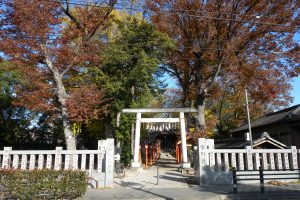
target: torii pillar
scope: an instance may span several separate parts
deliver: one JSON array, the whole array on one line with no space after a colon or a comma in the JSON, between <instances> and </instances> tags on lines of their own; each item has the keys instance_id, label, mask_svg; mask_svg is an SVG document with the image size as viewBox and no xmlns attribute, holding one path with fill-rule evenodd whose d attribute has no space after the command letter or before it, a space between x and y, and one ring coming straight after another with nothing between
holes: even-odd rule
<instances>
[{"instance_id":1,"label":"torii pillar","mask_svg":"<svg viewBox=\"0 0 300 200\"><path fill-rule=\"evenodd\" d=\"M179 117L180 123L181 139L182 155L183 159L181 165L182 168L187 169L185 168L190 168L191 166L191 165L188 161L187 157L187 153L186 136L186 130L185 125L184 112L180 112L180 119Z\"/></svg>"},{"instance_id":2,"label":"torii pillar","mask_svg":"<svg viewBox=\"0 0 300 200\"><path fill-rule=\"evenodd\" d=\"M141 162L139 162L138 157L139 153L140 139L141 122L141 113L138 112L136 116L136 120L135 137L134 154L134 159L131 165L133 166L131 167L137 167L137 168L141 167Z\"/></svg>"}]
</instances>

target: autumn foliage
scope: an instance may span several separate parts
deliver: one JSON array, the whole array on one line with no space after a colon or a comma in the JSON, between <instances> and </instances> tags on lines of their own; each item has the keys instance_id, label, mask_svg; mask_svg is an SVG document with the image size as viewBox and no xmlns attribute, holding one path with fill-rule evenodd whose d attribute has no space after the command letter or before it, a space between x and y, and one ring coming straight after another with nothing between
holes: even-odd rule
<instances>
[{"instance_id":1,"label":"autumn foliage","mask_svg":"<svg viewBox=\"0 0 300 200\"><path fill-rule=\"evenodd\" d=\"M183 102L184 106L194 105L198 110L198 129L206 129L204 111L207 105L211 107L218 96L222 98L222 90L226 96L234 96L240 100L245 88L251 93L251 98L260 103L279 105L285 105L290 99L288 91L290 87L290 78L299 73L299 44L293 39L299 30L299 1L266 1L262 0L254 1L227 1L223 0L201 1L180 0L176 1L162 0L149 0L147 3L153 23L157 25L159 29L165 32L177 42L178 50L171 52L164 69L178 80L183 92Z\"/></svg>"},{"instance_id":2,"label":"autumn foliage","mask_svg":"<svg viewBox=\"0 0 300 200\"><path fill-rule=\"evenodd\" d=\"M108 112L107 108L110 102L109 101L105 96L104 92L99 91L95 85L89 86L83 86L79 88L71 89L73 90L71 91L72 95L67 101L67 106L69 110L69 118L73 121L79 122L83 122L88 119L98 119L100 115L101 116L102 116ZM88 107L85 105L89 105Z\"/></svg>"},{"instance_id":3,"label":"autumn foliage","mask_svg":"<svg viewBox=\"0 0 300 200\"><path fill-rule=\"evenodd\" d=\"M299 12L300 2L296 0L270 1L260 0L213 0L209 1L189 0L147 0L142 14L128 16L124 13L118 16L118 11L114 11L115 5L121 6L114 0L95 1L49 0L2 0L0 6L0 54L22 77L13 85L14 105L45 114L61 121L68 149L76 149L75 134L71 128L72 124L100 118L107 115L109 109L116 111L124 107L143 107L160 91L158 78L164 71L176 78L181 90L180 95L182 107L194 106L197 110L196 133L202 136L210 134L216 123L222 129L229 124L237 125L243 123L244 89L249 90L251 101L250 107L254 116L258 116L271 108L285 106L290 102L291 78L300 75L299 43L294 39L299 34L300 20ZM179 104L177 92L175 102L168 102L165 106ZM105 119L111 123L114 113Z\"/></svg>"},{"instance_id":4,"label":"autumn foliage","mask_svg":"<svg viewBox=\"0 0 300 200\"><path fill-rule=\"evenodd\" d=\"M89 66L99 66L102 60L100 55L101 49L104 44L102 37L102 31L106 28L108 19L116 1L100 2L102 3L94 6L71 6L70 1L28 0L11 1L7 0L1 8L0 51L2 51L23 75L25 81L20 83L16 91L19 98L15 103L16 105L23 106L36 111L52 113L62 118L63 125L68 149L76 149L74 135L70 127L71 121L81 121L93 118L100 118L107 107L99 107L103 103L104 91L97 88L79 77L88 71ZM71 79L75 80L76 84L69 84Z\"/></svg>"}]
</instances>

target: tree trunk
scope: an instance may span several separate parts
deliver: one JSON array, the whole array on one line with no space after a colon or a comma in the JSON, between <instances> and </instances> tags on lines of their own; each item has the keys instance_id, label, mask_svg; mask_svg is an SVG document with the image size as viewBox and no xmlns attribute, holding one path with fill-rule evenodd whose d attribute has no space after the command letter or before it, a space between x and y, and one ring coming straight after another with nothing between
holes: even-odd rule
<instances>
[{"instance_id":1,"label":"tree trunk","mask_svg":"<svg viewBox=\"0 0 300 200\"><path fill-rule=\"evenodd\" d=\"M66 92L65 88L63 84L62 77L57 68L53 66L52 62L51 61L47 55L45 60L48 67L52 73L56 86L58 101L60 103L61 111L63 126L64 134L65 138L66 146L68 150L76 150L76 141L73 133L68 115L68 109L66 105L66 101L68 96Z\"/></svg>"},{"instance_id":2,"label":"tree trunk","mask_svg":"<svg viewBox=\"0 0 300 200\"><path fill-rule=\"evenodd\" d=\"M194 84L196 85L196 89L197 93L196 94L195 107L197 110L196 130L198 132L206 134L205 133L206 126L205 117L205 101L207 93L205 83L203 82L205 78L204 78L202 69L203 65L201 58L202 54L201 52L194 52L195 57L197 60L194 67L195 67L195 77Z\"/></svg>"},{"instance_id":3,"label":"tree trunk","mask_svg":"<svg viewBox=\"0 0 300 200\"><path fill-rule=\"evenodd\" d=\"M199 54L195 54L196 57L198 61L195 65L195 67L197 70L195 72L195 84L197 87L197 91L195 103L195 107L197 110L196 130L196 131L201 133L206 134L205 129L206 131L205 112L205 102L207 93L205 85L203 82L204 76L203 78L202 68L202 64L200 61L201 55Z\"/></svg>"},{"instance_id":4,"label":"tree trunk","mask_svg":"<svg viewBox=\"0 0 300 200\"><path fill-rule=\"evenodd\" d=\"M187 123L186 127L189 129L191 126L191 113L187 113L186 118L186 125ZM190 108L194 108L194 105L193 100L190 100L189 105Z\"/></svg>"},{"instance_id":5,"label":"tree trunk","mask_svg":"<svg viewBox=\"0 0 300 200\"><path fill-rule=\"evenodd\" d=\"M197 131L205 131L206 127L205 116L205 95L203 94L197 94L196 104L195 106L197 110L197 122L196 127Z\"/></svg>"},{"instance_id":6,"label":"tree trunk","mask_svg":"<svg viewBox=\"0 0 300 200\"><path fill-rule=\"evenodd\" d=\"M205 104L201 104L203 105L198 105L197 108L197 125L198 129L202 130L206 129L205 114Z\"/></svg>"}]
</instances>

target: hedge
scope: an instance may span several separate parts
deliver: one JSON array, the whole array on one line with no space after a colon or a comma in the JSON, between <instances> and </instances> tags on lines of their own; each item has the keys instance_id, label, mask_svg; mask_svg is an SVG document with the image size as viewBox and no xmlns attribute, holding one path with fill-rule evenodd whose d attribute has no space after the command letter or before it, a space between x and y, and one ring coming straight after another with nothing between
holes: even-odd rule
<instances>
[{"instance_id":1,"label":"hedge","mask_svg":"<svg viewBox=\"0 0 300 200\"><path fill-rule=\"evenodd\" d=\"M33 170L29 171L21 170L5 170L1 169L0 172L0 187L1 193L0 198L16 199L25 200L32 199L30 200L47 199L74 199L82 196L86 192L87 186L87 176L85 172L81 171L75 171L67 170L63 171L49 170Z\"/></svg>"}]
</instances>

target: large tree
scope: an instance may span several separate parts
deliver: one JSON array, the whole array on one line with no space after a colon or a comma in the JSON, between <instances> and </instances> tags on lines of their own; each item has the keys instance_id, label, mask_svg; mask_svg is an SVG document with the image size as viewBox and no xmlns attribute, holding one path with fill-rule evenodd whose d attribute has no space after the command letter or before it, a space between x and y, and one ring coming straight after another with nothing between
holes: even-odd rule
<instances>
[{"instance_id":1,"label":"large tree","mask_svg":"<svg viewBox=\"0 0 300 200\"><path fill-rule=\"evenodd\" d=\"M275 76L276 72L276 68L267 68L269 69L260 68L261 64L258 62L248 66L243 66L243 70L237 70L231 71L230 75L224 75L219 80L220 84L216 85L209 99L211 103L210 107L215 113L218 118L218 122L217 126L219 133L225 133L224 137L230 130L247 122L247 118L245 106L245 89L252 92L248 99L250 102L249 106L251 115L251 119L255 119L275 109L279 109L283 107L288 106L292 99L290 95L291 87L290 82L290 78L283 74Z\"/></svg>"},{"instance_id":2,"label":"large tree","mask_svg":"<svg viewBox=\"0 0 300 200\"><path fill-rule=\"evenodd\" d=\"M144 19L138 14L131 16L124 14L119 17L117 17L113 20L116 27L113 34L109 37L109 41L106 48L103 52L103 59L102 67L98 68L98 74L97 79L98 85L103 85L107 92L109 98L113 98L114 105L114 110L121 111L119 110L127 107L146 106L153 95L160 94L162 87L162 83L159 78L162 76L159 66L165 59L167 49L174 49L175 47L174 41L169 38L166 34L159 31L151 24Z\"/></svg>"},{"instance_id":3,"label":"large tree","mask_svg":"<svg viewBox=\"0 0 300 200\"><path fill-rule=\"evenodd\" d=\"M221 78L227 76L227 80L236 75L235 71L244 71L239 78L231 81L244 81L244 88L249 88L251 95L257 94L264 98L279 94L283 91L275 86L281 81L289 81L289 77L297 75L299 71L299 44L294 41L294 37L299 30L299 0L276 1L254 0L229 1L221 0L199 1L181 0L148 0L147 4L151 11L152 21L162 30L177 41L178 51L172 53L165 69L177 79L183 91L184 104L188 104L187 100L191 97L198 111L197 124L198 131L206 129L204 114L205 106L211 93L220 91L217 86L223 84ZM247 73L253 74L259 81L246 82Z\"/></svg>"},{"instance_id":4,"label":"large tree","mask_svg":"<svg viewBox=\"0 0 300 200\"><path fill-rule=\"evenodd\" d=\"M26 81L15 90L20 100L15 104L37 111L46 112L50 111L54 114L62 119L64 133L67 149L76 149L75 136L71 128L71 120L80 121L92 118L97 118L103 109L97 106L102 103L103 92L89 82L77 82L73 83L71 79L75 74L80 74L84 73L86 68L91 65L99 65L101 58L99 53L105 42L105 38L102 37L101 31L107 27L107 22L110 17L110 14L116 2L114 0L104 1L89 1L89 5L79 4L74 4L68 0L20 0L16 1L10 0L4 0L0 12L0 51L5 54L6 58L13 62L26 78Z\"/></svg>"},{"instance_id":5,"label":"large tree","mask_svg":"<svg viewBox=\"0 0 300 200\"><path fill-rule=\"evenodd\" d=\"M103 62L101 68L95 68L90 74L96 78L97 85L102 86L107 90L106 95L111 101L110 110L112 111L109 116L109 122L115 122L116 116L123 108L135 108L146 107L153 98L162 92L162 84L159 79L162 74L159 70L159 65L163 62L166 55L167 49L175 48L174 41L169 38L166 34L157 30L154 25L145 20L139 13L131 16L122 12L116 14L113 20L113 30L110 31L107 47L103 53ZM130 159L130 144L131 128L135 117L122 115L120 127L116 127L115 138L121 142L122 151L122 159L125 163L129 163Z\"/></svg>"}]
</instances>

